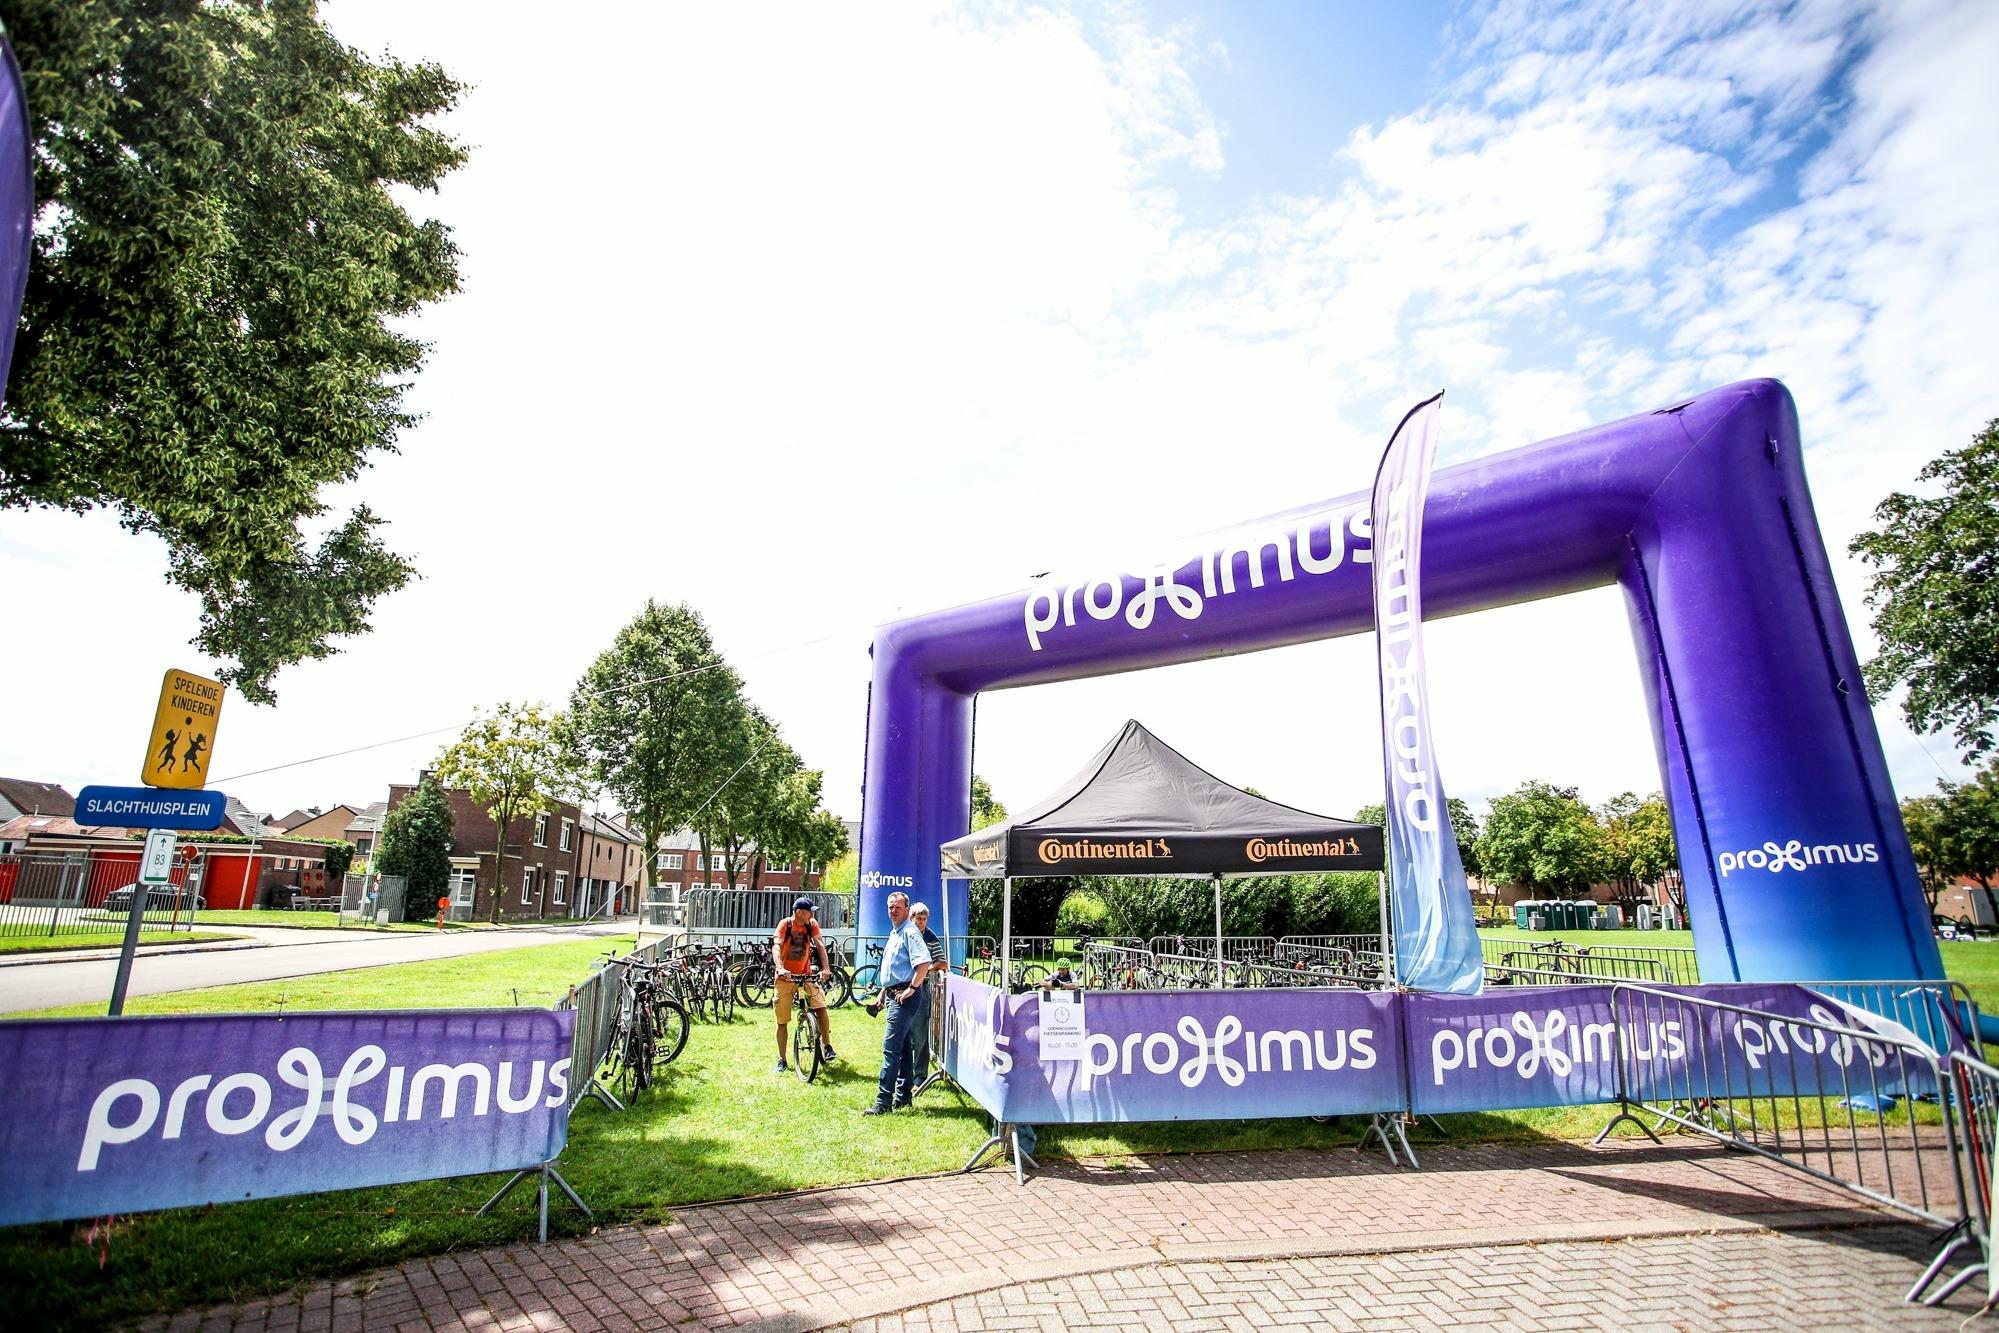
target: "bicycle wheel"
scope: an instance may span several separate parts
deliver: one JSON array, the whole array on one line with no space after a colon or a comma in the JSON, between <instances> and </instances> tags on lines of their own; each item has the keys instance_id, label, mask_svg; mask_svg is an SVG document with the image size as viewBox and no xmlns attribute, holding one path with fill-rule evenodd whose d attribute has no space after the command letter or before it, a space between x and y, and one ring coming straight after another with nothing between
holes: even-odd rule
<instances>
[{"instance_id":1,"label":"bicycle wheel","mask_svg":"<svg viewBox=\"0 0 1999 1333\"><path fill-rule=\"evenodd\" d=\"M1037 963L1025 963L1016 966L1016 975L1021 988L1030 989L1036 986L1049 975L1049 969L1044 965Z\"/></svg>"},{"instance_id":2,"label":"bicycle wheel","mask_svg":"<svg viewBox=\"0 0 1999 1333\"><path fill-rule=\"evenodd\" d=\"M835 967L824 987L829 1008L838 1008L846 1004L851 998L853 986L852 979L843 968Z\"/></svg>"},{"instance_id":3,"label":"bicycle wheel","mask_svg":"<svg viewBox=\"0 0 1999 1333\"><path fill-rule=\"evenodd\" d=\"M717 987L715 992L719 1020L725 1022L733 1021L736 1005L736 999L733 987L728 984L725 978Z\"/></svg>"},{"instance_id":4,"label":"bicycle wheel","mask_svg":"<svg viewBox=\"0 0 1999 1333\"><path fill-rule=\"evenodd\" d=\"M821 1051L816 1022L812 1011L803 1004L804 997L801 987L800 1002L795 1013L791 1037L792 1053L791 1069L803 1081L809 1083L815 1081L821 1065Z\"/></svg>"},{"instance_id":5,"label":"bicycle wheel","mask_svg":"<svg viewBox=\"0 0 1999 1333\"><path fill-rule=\"evenodd\" d=\"M866 964L854 970L851 980L851 991L856 994L869 994L878 988L879 968L878 964Z\"/></svg>"},{"instance_id":6,"label":"bicycle wheel","mask_svg":"<svg viewBox=\"0 0 1999 1333\"><path fill-rule=\"evenodd\" d=\"M670 999L663 998L655 1002L649 1039L653 1044L649 1054L651 1068L657 1071L678 1057L686 1042L689 1029L689 1017L686 1009Z\"/></svg>"}]
</instances>

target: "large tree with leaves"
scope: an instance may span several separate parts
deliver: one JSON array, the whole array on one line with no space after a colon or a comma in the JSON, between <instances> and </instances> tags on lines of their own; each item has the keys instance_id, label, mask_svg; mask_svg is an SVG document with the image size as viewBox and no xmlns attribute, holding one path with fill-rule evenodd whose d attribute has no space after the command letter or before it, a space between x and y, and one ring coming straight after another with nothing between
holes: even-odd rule
<instances>
[{"instance_id":1,"label":"large tree with leaves","mask_svg":"<svg viewBox=\"0 0 1999 1333\"><path fill-rule=\"evenodd\" d=\"M466 788L473 801L486 810L497 826L497 847L490 919L497 924L504 895L503 877L507 830L515 820L550 812L558 799L575 791L578 786L565 718L538 705L502 703L493 712L475 717L456 740L442 752L433 768L441 786Z\"/></svg>"},{"instance_id":2,"label":"large tree with leaves","mask_svg":"<svg viewBox=\"0 0 1999 1333\"><path fill-rule=\"evenodd\" d=\"M657 848L662 836L691 823L741 758L732 748L742 729L741 681L720 655L700 614L685 605L664 606L650 601L583 674L570 698L570 734L579 764L586 767L595 785L615 798L645 840L649 886L658 885Z\"/></svg>"},{"instance_id":3,"label":"large tree with leaves","mask_svg":"<svg viewBox=\"0 0 1999 1333\"><path fill-rule=\"evenodd\" d=\"M1941 493L1926 497L1893 493L1874 511L1880 529L1854 537L1850 549L1875 568L1867 596L1882 651L1863 668L1869 691L1878 701L1899 685L1907 685L1903 714L1912 729L1924 733L1950 727L1967 760L1993 751L1999 718L1999 419L1992 420L1964 447L1944 454L1921 469L1919 481L1941 483Z\"/></svg>"},{"instance_id":4,"label":"large tree with leaves","mask_svg":"<svg viewBox=\"0 0 1999 1333\"><path fill-rule=\"evenodd\" d=\"M1662 795L1657 792L1642 800L1627 791L1608 802L1598 811L1603 830L1606 865L1618 890L1618 900L1629 908L1648 901L1650 887L1662 884L1683 917L1685 912L1684 889L1677 877L1678 858L1668 810Z\"/></svg>"},{"instance_id":5,"label":"large tree with leaves","mask_svg":"<svg viewBox=\"0 0 1999 1333\"><path fill-rule=\"evenodd\" d=\"M1494 798L1478 846L1479 861L1491 878L1520 885L1534 893L1580 898L1591 886L1612 877L1604 832L1595 815L1572 788L1559 788L1545 781L1531 780L1513 792Z\"/></svg>"},{"instance_id":6,"label":"large tree with leaves","mask_svg":"<svg viewBox=\"0 0 1999 1333\"><path fill-rule=\"evenodd\" d=\"M127 527L165 541L171 580L201 599L198 644L248 699L271 702L273 675L286 664L331 655L333 639L366 631L370 605L412 578L412 567L384 546L366 506L328 523L321 488L351 479L413 421L400 404L425 351L399 321L457 287L456 250L444 226L409 215L406 190L432 188L465 158L462 147L425 123L454 104L461 88L436 65L370 60L331 37L310 0L15 0L5 12L32 118L38 226L0 435L0 507L111 508Z\"/></svg>"},{"instance_id":7,"label":"large tree with leaves","mask_svg":"<svg viewBox=\"0 0 1999 1333\"><path fill-rule=\"evenodd\" d=\"M416 789L386 813L382 821L379 851L373 865L380 873L405 877L412 919L428 913L428 905L445 894L449 885L453 819L448 797L433 776L426 776Z\"/></svg>"}]
</instances>

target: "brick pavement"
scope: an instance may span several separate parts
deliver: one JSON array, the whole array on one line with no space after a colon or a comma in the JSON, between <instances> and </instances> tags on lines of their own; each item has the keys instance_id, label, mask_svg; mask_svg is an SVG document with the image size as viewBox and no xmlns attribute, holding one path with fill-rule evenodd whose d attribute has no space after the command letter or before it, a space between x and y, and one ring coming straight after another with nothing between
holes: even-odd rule
<instances>
[{"instance_id":1,"label":"brick pavement","mask_svg":"<svg viewBox=\"0 0 1999 1333\"><path fill-rule=\"evenodd\" d=\"M1492 1144L1425 1148L1421 1172L1397 1171L1352 1149L1204 1154L1094 1163L1054 1162L1024 1189L1002 1170L683 1209L668 1225L611 1227L587 1237L438 1256L272 1298L150 1321L148 1327L274 1333L361 1330L675 1329L759 1324L772 1329L803 1329L1035 1283L1121 1272L1288 1259L1354 1264L1359 1254L1510 1250L1531 1242L1573 1242L1731 1230L1710 1273L1731 1271L1726 1255L1765 1228L1853 1227L1882 1221L1850 1195L1766 1162L1691 1141L1667 1145ZM1896 1251L1893 1282L1901 1280L1908 1258ZM909 1282L912 1262L927 1279Z\"/></svg>"},{"instance_id":2,"label":"brick pavement","mask_svg":"<svg viewBox=\"0 0 1999 1333\"><path fill-rule=\"evenodd\" d=\"M851 1325L855 1333L996 1333L1000 1330L1147 1328L1162 1333L1300 1327L1388 1332L1403 1330L1613 1330L1617 1333L1703 1333L1707 1330L1835 1329L1942 1330L1957 1328L1977 1302L1962 1293L1945 1310L1903 1305L1900 1296L1927 1258L1919 1229L1899 1225L1820 1232L1672 1236L1608 1242L1480 1247L1382 1255L1153 1266L1020 1284Z\"/></svg>"}]
</instances>

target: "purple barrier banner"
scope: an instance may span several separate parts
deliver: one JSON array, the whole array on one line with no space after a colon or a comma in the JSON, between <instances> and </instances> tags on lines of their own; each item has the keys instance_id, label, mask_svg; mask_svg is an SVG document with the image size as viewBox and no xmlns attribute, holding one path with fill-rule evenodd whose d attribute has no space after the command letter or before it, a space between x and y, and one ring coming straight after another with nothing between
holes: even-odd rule
<instances>
[{"instance_id":1,"label":"purple barrier banner","mask_svg":"<svg viewBox=\"0 0 1999 1333\"><path fill-rule=\"evenodd\" d=\"M1302 989L1088 993L1088 1032L1078 1059L1042 1059L1037 994L1010 997L996 1033L986 1026L999 1007L997 991L981 1006L961 1002L961 1012L980 1015L959 1029L963 1057L990 1053L985 1063L993 1082L967 1091L1005 1122L1033 1124L1206 1120L1362 1113L1399 1106L1403 1097L1396 997L1389 993Z\"/></svg>"},{"instance_id":2,"label":"purple barrier banner","mask_svg":"<svg viewBox=\"0 0 1999 1333\"><path fill-rule=\"evenodd\" d=\"M532 1009L369 1012L26 1021L0 1024L0 1161L0 1225L161 1209L534 1167L555 1157L567 1141L572 1013Z\"/></svg>"},{"instance_id":3,"label":"purple barrier banner","mask_svg":"<svg viewBox=\"0 0 1999 1333\"><path fill-rule=\"evenodd\" d=\"M1902 1043L1923 1045L1909 1029L1799 985L1743 985L1688 987L1685 1001L1671 995L1602 986L1491 989L1478 998L1405 995L1412 1105L1416 1114L1605 1103L1616 1099L1621 1038L1627 1088L1635 1099L1936 1093L1936 1081L1927 1059L1904 1057ZM1876 1033L1882 1040L1839 1035L1785 1019ZM1755 1011L1743 1013L1690 1002L1695 998Z\"/></svg>"},{"instance_id":4,"label":"purple barrier banner","mask_svg":"<svg viewBox=\"0 0 1999 1333\"><path fill-rule=\"evenodd\" d=\"M991 1114L1002 1115L1006 1077L1013 1065L1000 1020L1001 993L997 988L953 973L946 977L944 1067L956 1084Z\"/></svg>"}]
</instances>

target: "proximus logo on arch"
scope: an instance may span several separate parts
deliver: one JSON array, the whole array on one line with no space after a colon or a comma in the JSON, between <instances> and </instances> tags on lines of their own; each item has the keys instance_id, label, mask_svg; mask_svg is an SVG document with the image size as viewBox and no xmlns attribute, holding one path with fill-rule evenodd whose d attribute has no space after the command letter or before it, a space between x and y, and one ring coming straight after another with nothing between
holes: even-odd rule
<instances>
[{"instance_id":1,"label":"proximus logo on arch","mask_svg":"<svg viewBox=\"0 0 1999 1333\"><path fill-rule=\"evenodd\" d=\"M1736 870L1753 869L1774 873L1789 871L1803 872L1818 866L1879 863L1879 848L1872 842L1848 844L1832 843L1807 845L1797 838L1785 842L1767 841L1759 848L1721 852L1717 858L1717 868L1724 879Z\"/></svg>"}]
</instances>

